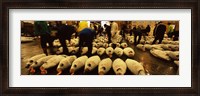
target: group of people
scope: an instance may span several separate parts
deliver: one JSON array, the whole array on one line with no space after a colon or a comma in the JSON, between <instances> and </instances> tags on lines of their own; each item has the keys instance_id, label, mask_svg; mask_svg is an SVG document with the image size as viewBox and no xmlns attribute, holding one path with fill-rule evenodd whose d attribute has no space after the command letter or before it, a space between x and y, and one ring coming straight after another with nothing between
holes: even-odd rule
<instances>
[{"instance_id":1,"label":"group of people","mask_svg":"<svg viewBox=\"0 0 200 96\"><path fill-rule=\"evenodd\" d=\"M179 34L178 23L175 27L174 29L171 24L172 23L168 23L168 32L165 31L167 31L167 27L164 23L163 25L163 22L160 22L156 23L153 31L153 35L155 39L153 39L155 40L151 43L154 44L158 41L158 44L161 44L165 34L166 32L168 36L168 38L173 38L174 42L176 40L178 40ZM134 36L134 45L135 45L139 44L142 36L143 36L143 37L146 42L146 35L147 37L150 31L151 30L150 25L147 25L145 29L143 26L144 25L140 25L136 27L135 25L132 30L130 32L131 36L133 32Z\"/></svg>"},{"instance_id":2,"label":"group of people","mask_svg":"<svg viewBox=\"0 0 200 96\"><path fill-rule=\"evenodd\" d=\"M102 34L100 33L104 30L101 27L97 29L98 28L94 28L94 29L89 27L87 22L85 21L79 22L78 26L77 27L73 25L72 24L71 22L67 22L67 24L62 24L62 22L60 21L56 21L56 27L51 25L52 24L47 24L47 22L45 21L35 21L34 24L34 32L36 36L40 36L40 43L44 53L47 55L48 55L47 48L47 43L49 44L50 54L55 54L54 50L53 49L53 42L54 40L51 35L52 30L56 30L57 31L56 36L59 40L63 49L63 54L69 55L68 49L66 45L66 40L68 40L70 42L72 34L76 33L75 34L75 37L79 36L79 50L77 55L81 55L81 50L83 46L87 46L88 47L88 51L86 55L91 56L92 50L92 43L94 39L95 39L97 34ZM112 26L106 25L106 24L104 25L105 29L106 34L107 32L108 42L111 43L115 38L115 34L117 33L118 29L118 25L116 22L112 22ZM110 38L113 37L113 39ZM114 44L115 46L115 43Z\"/></svg>"},{"instance_id":3,"label":"group of people","mask_svg":"<svg viewBox=\"0 0 200 96\"><path fill-rule=\"evenodd\" d=\"M135 45L139 44L142 36L143 36L143 37L146 41L146 37L149 33L150 31L150 27L148 24L146 28L143 27L145 26L139 25L136 29L136 27L135 25L131 31L131 35L133 32L134 36L134 45ZM138 36L138 40L137 38Z\"/></svg>"},{"instance_id":4,"label":"group of people","mask_svg":"<svg viewBox=\"0 0 200 96\"><path fill-rule=\"evenodd\" d=\"M144 26L140 25L136 27L137 26L132 27L134 28L130 30L126 30L129 29L125 26L127 25L122 26L120 33L118 24L114 21L110 21L110 25L104 24L104 29L100 26L101 27L94 26L91 28L89 27L87 22L85 21L79 22L78 26L75 26L71 23L73 22L67 22L67 24L62 24L62 22L60 21L56 21L56 26L52 26L50 22L49 25L48 25L46 21L35 21L34 24L35 31L34 32L36 36L40 36L41 46L45 54L48 55L46 42L47 43L49 44L50 54L55 54L54 50L53 49L53 40L54 40L51 35L52 30L56 30L57 32L56 36L59 40L63 49L63 54L69 55L68 49L66 45L66 40L68 40L70 42L72 34L76 33L75 34L75 37L79 37L79 50L77 55L80 56L81 50L83 46L87 46L88 48L87 56L91 56L92 50L92 43L94 39L95 39L97 34L100 35L104 32L107 34L105 34L108 38L108 43L112 43L112 47L115 48L117 43L118 43L116 39L118 39L117 36L119 32L124 38L125 36L125 34L129 31L130 35L134 34L134 44L136 45L140 43L141 37L142 36L143 36L145 40L145 36L147 36L150 31L150 27L148 24L145 29ZM155 38L152 44L155 44L158 39L160 44L161 43L163 39L166 29L166 25L165 25L161 22L160 22L155 26L153 34ZM135 38L140 37L137 39ZM172 35L170 34L169 34L170 36Z\"/></svg>"}]
</instances>

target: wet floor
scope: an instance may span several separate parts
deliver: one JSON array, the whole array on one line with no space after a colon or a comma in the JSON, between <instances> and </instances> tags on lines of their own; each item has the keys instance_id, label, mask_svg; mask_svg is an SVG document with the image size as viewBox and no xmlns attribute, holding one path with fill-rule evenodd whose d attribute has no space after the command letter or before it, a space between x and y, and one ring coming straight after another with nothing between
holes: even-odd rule
<instances>
[{"instance_id":1,"label":"wet floor","mask_svg":"<svg viewBox=\"0 0 200 96\"><path fill-rule=\"evenodd\" d=\"M148 71L150 75L177 75L177 72L178 68L176 64L172 61L168 61L157 58L150 54L149 50L146 50L145 52L138 49L133 45L129 44L129 46L133 48L135 52L135 54L133 58L131 58L139 62L143 62L145 70L147 70ZM30 58L35 55L43 53L42 49L40 46L39 40L35 40L32 42L21 43L21 74L24 75L28 75L29 73L27 68L25 68L25 63L27 62L28 58ZM84 74L83 71L84 70L83 68L79 70L74 74L79 75L98 75L98 68L96 68L92 71ZM48 69L48 74L46 75L56 75L57 73L56 69L57 67L57 66L50 69ZM69 75L69 68L64 71L63 71L62 75ZM115 74L113 70L112 71L112 67L111 70L106 74L109 75L113 75ZM31 75L40 75L40 70L38 69L36 69L36 73ZM125 75L132 75L132 73L127 69ZM125 61L128 57L124 55L120 58L123 59ZM99 58L102 58L100 59L107 58L107 55L105 54ZM114 60L118 57L114 55L111 59L114 61Z\"/></svg>"}]
</instances>

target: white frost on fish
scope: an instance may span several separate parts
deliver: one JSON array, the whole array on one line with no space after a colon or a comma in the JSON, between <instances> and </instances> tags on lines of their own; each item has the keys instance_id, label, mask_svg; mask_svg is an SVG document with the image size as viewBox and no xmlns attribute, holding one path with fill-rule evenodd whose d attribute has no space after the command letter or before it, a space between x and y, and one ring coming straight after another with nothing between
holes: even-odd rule
<instances>
[{"instance_id":1,"label":"white frost on fish","mask_svg":"<svg viewBox=\"0 0 200 96\"><path fill-rule=\"evenodd\" d=\"M112 60L110 58L106 58L101 61L100 62L98 68L98 74L100 75L104 75L105 74L111 69L112 65Z\"/></svg>"},{"instance_id":2,"label":"white frost on fish","mask_svg":"<svg viewBox=\"0 0 200 96\"><path fill-rule=\"evenodd\" d=\"M30 66L31 65L39 59L46 56L45 54L39 54L37 55L36 55L32 57L29 59L28 60L26 64L25 68L29 68Z\"/></svg>"},{"instance_id":3,"label":"white frost on fish","mask_svg":"<svg viewBox=\"0 0 200 96\"><path fill-rule=\"evenodd\" d=\"M104 48L108 48L109 46L109 44L108 43L104 43L103 46Z\"/></svg>"},{"instance_id":4,"label":"white frost on fish","mask_svg":"<svg viewBox=\"0 0 200 96\"><path fill-rule=\"evenodd\" d=\"M143 65L135 60L131 59L128 59L124 62L126 62L128 68L133 74L138 75L145 75L145 71Z\"/></svg>"},{"instance_id":5,"label":"white frost on fish","mask_svg":"<svg viewBox=\"0 0 200 96\"><path fill-rule=\"evenodd\" d=\"M88 47L83 47L82 50L81 55L83 55L87 53L88 51Z\"/></svg>"},{"instance_id":6,"label":"white frost on fish","mask_svg":"<svg viewBox=\"0 0 200 96\"><path fill-rule=\"evenodd\" d=\"M144 51L145 51L145 46L142 44L138 44L136 47L141 50Z\"/></svg>"},{"instance_id":7,"label":"white frost on fish","mask_svg":"<svg viewBox=\"0 0 200 96\"><path fill-rule=\"evenodd\" d=\"M55 56L46 61L40 68L41 72L41 74L47 74L47 72L48 74L47 69L54 67L58 65L60 61L66 57L68 56L62 55L58 55L56 56Z\"/></svg>"},{"instance_id":8,"label":"white frost on fish","mask_svg":"<svg viewBox=\"0 0 200 96\"><path fill-rule=\"evenodd\" d=\"M118 47L116 47L114 51L115 54L119 57L121 57L123 54L123 49Z\"/></svg>"},{"instance_id":9,"label":"white frost on fish","mask_svg":"<svg viewBox=\"0 0 200 96\"><path fill-rule=\"evenodd\" d=\"M179 51L173 51L175 52L172 51L168 53L169 57L175 60L179 60Z\"/></svg>"},{"instance_id":10,"label":"white frost on fish","mask_svg":"<svg viewBox=\"0 0 200 96\"><path fill-rule=\"evenodd\" d=\"M49 55L44 57L43 57L34 62L32 65L30 65L29 69L30 73L33 73L31 74L35 73L35 68L39 67L46 62L48 62L46 61L53 57L57 55Z\"/></svg>"},{"instance_id":11,"label":"white frost on fish","mask_svg":"<svg viewBox=\"0 0 200 96\"><path fill-rule=\"evenodd\" d=\"M68 47L68 49L69 53L74 54L76 54L78 52L78 48L80 47Z\"/></svg>"},{"instance_id":12,"label":"white frost on fish","mask_svg":"<svg viewBox=\"0 0 200 96\"><path fill-rule=\"evenodd\" d=\"M145 49L150 50L152 49L152 45L148 44L143 45L145 46Z\"/></svg>"},{"instance_id":13,"label":"white frost on fish","mask_svg":"<svg viewBox=\"0 0 200 96\"><path fill-rule=\"evenodd\" d=\"M92 50L92 54L95 54L97 52L97 48L95 47L93 47Z\"/></svg>"},{"instance_id":14,"label":"white frost on fish","mask_svg":"<svg viewBox=\"0 0 200 96\"><path fill-rule=\"evenodd\" d=\"M126 64L122 59L118 58L114 60L112 67L116 75L124 75L126 73L127 65Z\"/></svg>"},{"instance_id":15,"label":"white frost on fish","mask_svg":"<svg viewBox=\"0 0 200 96\"><path fill-rule=\"evenodd\" d=\"M99 56L95 55L96 56L93 56L87 59L85 63L84 73L85 72L89 72L96 68L101 60Z\"/></svg>"},{"instance_id":16,"label":"white frost on fish","mask_svg":"<svg viewBox=\"0 0 200 96\"><path fill-rule=\"evenodd\" d=\"M130 47L128 47L124 49L124 54L129 57L133 57L135 54L134 50Z\"/></svg>"},{"instance_id":17,"label":"white frost on fish","mask_svg":"<svg viewBox=\"0 0 200 96\"><path fill-rule=\"evenodd\" d=\"M75 59L76 59L78 58L74 55L70 56L69 56L65 58L60 61L57 67L57 70L58 74L56 75L60 75L62 72L62 71L70 67Z\"/></svg>"},{"instance_id":18,"label":"white frost on fish","mask_svg":"<svg viewBox=\"0 0 200 96\"><path fill-rule=\"evenodd\" d=\"M124 48L128 47L128 44L124 42L125 43L121 43L121 47Z\"/></svg>"},{"instance_id":19,"label":"white frost on fish","mask_svg":"<svg viewBox=\"0 0 200 96\"><path fill-rule=\"evenodd\" d=\"M153 49L151 50L150 51L150 52L153 56L164 59L165 60L170 61L171 60L167 53L167 52L160 50Z\"/></svg>"},{"instance_id":20,"label":"white frost on fish","mask_svg":"<svg viewBox=\"0 0 200 96\"><path fill-rule=\"evenodd\" d=\"M97 54L100 56L104 54L106 49L102 47L97 50Z\"/></svg>"},{"instance_id":21,"label":"white frost on fish","mask_svg":"<svg viewBox=\"0 0 200 96\"><path fill-rule=\"evenodd\" d=\"M86 61L88 58L85 54L84 56L82 56L78 58L75 60L74 61L72 64L71 68L70 69L70 74L72 75L78 70L84 66Z\"/></svg>"},{"instance_id":22,"label":"white frost on fish","mask_svg":"<svg viewBox=\"0 0 200 96\"><path fill-rule=\"evenodd\" d=\"M107 47L109 48L106 48L106 54L111 58L114 51L115 50L111 47Z\"/></svg>"}]
</instances>

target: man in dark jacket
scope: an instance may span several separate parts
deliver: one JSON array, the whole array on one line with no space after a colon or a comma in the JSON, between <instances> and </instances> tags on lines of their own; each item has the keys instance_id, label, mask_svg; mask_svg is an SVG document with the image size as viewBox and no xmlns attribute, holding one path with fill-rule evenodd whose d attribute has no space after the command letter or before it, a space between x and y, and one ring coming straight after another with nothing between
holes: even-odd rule
<instances>
[{"instance_id":1,"label":"man in dark jacket","mask_svg":"<svg viewBox=\"0 0 200 96\"><path fill-rule=\"evenodd\" d=\"M156 22L153 32L153 36L155 36L156 30L158 24Z\"/></svg>"},{"instance_id":2,"label":"man in dark jacket","mask_svg":"<svg viewBox=\"0 0 200 96\"><path fill-rule=\"evenodd\" d=\"M146 35L148 35L151 29L149 24L148 26L147 24L146 30L145 28Z\"/></svg>"},{"instance_id":3,"label":"man in dark jacket","mask_svg":"<svg viewBox=\"0 0 200 96\"><path fill-rule=\"evenodd\" d=\"M46 42L47 44L48 42L49 46L51 55L52 54L54 54L53 49L53 42L52 38L50 34L51 34L51 31L50 31L46 21L34 21L34 33L36 36L40 36L40 40L41 46L43 50L43 52L47 55L48 55L47 48Z\"/></svg>"},{"instance_id":4,"label":"man in dark jacket","mask_svg":"<svg viewBox=\"0 0 200 96\"><path fill-rule=\"evenodd\" d=\"M121 29L120 34L120 36L121 34L124 39L125 37L125 33L129 33L127 31L128 29L126 25L127 24L124 24Z\"/></svg>"},{"instance_id":5,"label":"man in dark jacket","mask_svg":"<svg viewBox=\"0 0 200 96\"><path fill-rule=\"evenodd\" d=\"M111 43L111 26L109 26L105 24L104 23L104 27L107 28L105 30L107 34L108 38L108 43Z\"/></svg>"},{"instance_id":6,"label":"man in dark jacket","mask_svg":"<svg viewBox=\"0 0 200 96\"><path fill-rule=\"evenodd\" d=\"M159 41L158 45L159 44L162 43L162 39L163 40L166 29L166 25L165 25L161 23L160 22L157 26L157 28L155 30L155 38L152 44L155 44L158 39Z\"/></svg>"},{"instance_id":7,"label":"man in dark jacket","mask_svg":"<svg viewBox=\"0 0 200 96\"><path fill-rule=\"evenodd\" d=\"M68 40L70 42L72 34L75 33L76 33L76 28L75 27L70 24L72 23L68 23L67 25L59 23L58 23L57 27L58 25L58 31L57 35L61 44L61 45L63 48L63 54L69 55L68 49L66 44L66 40ZM58 22L60 22L59 20Z\"/></svg>"},{"instance_id":8,"label":"man in dark jacket","mask_svg":"<svg viewBox=\"0 0 200 96\"><path fill-rule=\"evenodd\" d=\"M141 37L142 36L141 27L139 25L136 29L136 25L133 29L134 37L134 45L136 45L140 43ZM137 38L138 36L138 40Z\"/></svg>"},{"instance_id":9,"label":"man in dark jacket","mask_svg":"<svg viewBox=\"0 0 200 96\"><path fill-rule=\"evenodd\" d=\"M78 56L82 55L81 54L81 52L82 48L80 47L87 46L88 48L88 52L86 54L89 58L92 54L92 44L94 37L95 39L95 33L96 35L95 31L89 28L85 28L79 32L79 45Z\"/></svg>"}]
</instances>

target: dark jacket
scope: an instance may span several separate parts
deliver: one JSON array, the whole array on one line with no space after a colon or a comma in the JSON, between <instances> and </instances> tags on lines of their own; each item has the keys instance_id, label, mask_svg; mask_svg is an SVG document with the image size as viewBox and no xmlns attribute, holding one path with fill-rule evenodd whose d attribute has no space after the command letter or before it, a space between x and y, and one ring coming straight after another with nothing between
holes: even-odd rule
<instances>
[{"instance_id":1,"label":"dark jacket","mask_svg":"<svg viewBox=\"0 0 200 96\"><path fill-rule=\"evenodd\" d=\"M71 39L71 35L76 32L76 30L74 26L70 25L63 25L65 24L62 25L58 27L58 31L57 35L60 37L64 37L63 36L67 38L69 41Z\"/></svg>"},{"instance_id":2,"label":"dark jacket","mask_svg":"<svg viewBox=\"0 0 200 96\"><path fill-rule=\"evenodd\" d=\"M51 34L51 33L48 28L47 22L45 21L35 21L34 24L34 34L37 35L42 35Z\"/></svg>"},{"instance_id":3,"label":"dark jacket","mask_svg":"<svg viewBox=\"0 0 200 96\"><path fill-rule=\"evenodd\" d=\"M166 26L163 24L159 24L156 29L155 32L155 36L158 37L163 38L166 30Z\"/></svg>"}]
</instances>

